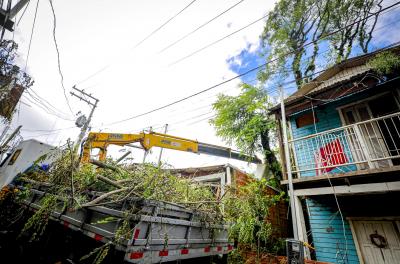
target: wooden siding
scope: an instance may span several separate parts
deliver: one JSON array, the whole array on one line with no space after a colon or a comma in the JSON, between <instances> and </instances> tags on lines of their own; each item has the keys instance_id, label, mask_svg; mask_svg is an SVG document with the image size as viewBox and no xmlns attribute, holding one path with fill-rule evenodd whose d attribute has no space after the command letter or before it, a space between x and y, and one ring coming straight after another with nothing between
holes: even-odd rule
<instances>
[{"instance_id":1,"label":"wooden siding","mask_svg":"<svg viewBox=\"0 0 400 264\"><path fill-rule=\"evenodd\" d=\"M333 196L318 196L311 198L307 198L306 202L313 241L313 245L316 251L316 256L318 261L322 261L336 263L341 263L358 264L359 262L354 242L348 221L344 219L345 230L343 232L343 227L342 220ZM347 235L345 240L344 232ZM347 255L346 252L346 246L347 248Z\"/></svg>"},{"instance_id":2,"label":"wooden siding","mask_svg":"<svg viewBox=\"0 0 400 264\"><path fill-rule=\"evenodd\" d=\"M341 127L343 125L337 108L341 106L349 104L356 101L366 99L372 95L366 93L364 94L357 94L317 107L314 108L315 115L318 120L315 125L313 124L309 125L299 128L296 127L296 118L302 115L312 113L312 111L310 110L302 112L289 116L288 121L290 122L291 134L292 138L295 139L321 132ZM307 150L301 148L295 144L296 157L300 157L304 158L305 156L303 152ZM305 177L310 177L316 176L316 171L305 171L296 176ZM345 166L344 170L347 172L355 171L358 169L354 164L349 166ZM306 164L315 161L301 160L298 158L297 164L300 169L302 164ZM349 149L349 146L344 146L347 158L351 160L352 156ZM343 168L336 168L329 173L331 174L337 174L343 172ZM309 104L311 108L311 103L309 103Z\"/></svg>"},{"instance_id":3,"label":"wooden siding","mask_svg":"<svg viewBox=\"0 0 400 264\"><path fill-rule=\"evenodd\" d=\"M342 123L338 112L335 108L339 105L336 103L332 103L321 109L319 108L315 109L315 114L318 119L318 123L317 121L314 128L314 124L309 125L299 128L296 127L296 118L301 115L301 114L290 117L291 128L292 130L292 135L294 139L306 136L336 128L341 127ZM295 143L295 147L296 157L302 157L297 159L297 164L298 168L302 169L302 166L307 166L311 163L316 162L313 160L308 160L303 157L309 157L312 155L305 155L305 151L310 151L310 149L305 149ZM299 177L305 177L316 176L316 171L306 171L300 173ZM344 150L348 158L351 159L351 155L350 150L348 146L344 146ZM346 171L352 171L356 170L356 166L350 165L352 166L346 166ZM330 172L333 174L342 172L341 168L337 168L333 170ZM313 152L319 151L315 148ZM307 112L302 114L307 114Z\"/></svg>"}]
</instances>

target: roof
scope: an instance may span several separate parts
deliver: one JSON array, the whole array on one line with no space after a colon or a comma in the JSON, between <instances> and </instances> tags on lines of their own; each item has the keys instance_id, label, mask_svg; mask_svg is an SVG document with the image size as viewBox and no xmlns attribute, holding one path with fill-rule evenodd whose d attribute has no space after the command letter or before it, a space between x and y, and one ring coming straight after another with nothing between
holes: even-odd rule
<instances>
[{"instance_id":1,"label":"roof","mask_svg":"<svg viewBox=\"0 0 400 264\"><path fill-rule=\"evenodd\" d=\"M339 84L344 83L356 77L363 75L372 69L368 67L367 63L372 57L384 51L391 51L400 52L400 46L398 43L397 45L377 50L373 52L359 56L348 59L329 68L316 77L311 81L305 84L298 90L290 96L284 100L286 106L299 102L306 100L305 96L311 96L323 92L327 91L332 88ZM280 105L277 105L270 109L272 112L276 112L280 111Z\"/></svg>"},{"instance_id":2,"label":"roof","mask_svg":"<svg viewBox=\"0 0 400 264\"><path fill-rule=\"evenodd\" d=\"M190 175L195 176L200 176L212 174L216 173L225 172L226 168L228 167L232 168L237 171L239 171L246 174L246 173L237 168L230 164L222 164L220 165L209 166L201 167L192 167L186 168L170 169L169 171L173 173L178 173L184 176Z\"/></svg>"},{"instance_id":3,"label":"roof","mask_svg":"<svg viewBox=\"0 0 400 264\"><path fill-rule=\"evenodd\" d=\"M44 145L51 148L58 148L54 146L38 140L33 138L30 139L27 139L20 142L20 146L22 144L28 144L32 143L37 144Z\"/></svg>"}]
</instances>

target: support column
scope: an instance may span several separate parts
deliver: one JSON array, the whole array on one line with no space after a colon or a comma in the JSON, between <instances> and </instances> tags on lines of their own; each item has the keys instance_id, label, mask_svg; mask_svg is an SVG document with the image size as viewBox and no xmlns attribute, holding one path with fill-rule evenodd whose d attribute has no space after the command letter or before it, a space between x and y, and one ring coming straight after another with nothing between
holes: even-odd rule
<instances>
[{"instance_id":1,"label":"support column","mask_svg":"<svg viewBox=\"0 0 400 264\"><path fill-rule=\"evenodd\" d=\"M298 224L298 238L299 240L307 243L308 245L308 239L306 227L305 222L304 213L302 209L302 206L300 198L298 196L294 196L295 204L296 215L296 219ZM307 259L311 259L310 251L308 247L304 247L304 257Z\"/></svg>"}]
</instances>

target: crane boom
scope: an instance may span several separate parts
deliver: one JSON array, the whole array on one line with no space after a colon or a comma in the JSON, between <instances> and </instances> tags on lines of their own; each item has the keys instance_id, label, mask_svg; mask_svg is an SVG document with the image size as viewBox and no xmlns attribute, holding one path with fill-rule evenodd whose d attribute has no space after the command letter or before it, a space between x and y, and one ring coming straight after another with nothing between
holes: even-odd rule
<instances>
[{"instance_id":1,"label":"crane boom","mask_svg":"<svg viewBox=\"0 0 400 264\"><path fill-rule=\"evenodd\" d=\"M139 142L143 148L143 149L148 150L153 147L157 147L201 154L205 154L210 155L235 159L255 163L262 163L257 157L245 155L237 151L224 147L199 142L194 140L153 132L147 133L142 132L138 134L108 133L96 132L90 132L87 139L83 144L82 155L81 162L86 163L90 161L90 155L91 149L99 148L99 161L105 161L108 145L115 145L124 146L132 143Z\"/></svg>"}]
</instances>

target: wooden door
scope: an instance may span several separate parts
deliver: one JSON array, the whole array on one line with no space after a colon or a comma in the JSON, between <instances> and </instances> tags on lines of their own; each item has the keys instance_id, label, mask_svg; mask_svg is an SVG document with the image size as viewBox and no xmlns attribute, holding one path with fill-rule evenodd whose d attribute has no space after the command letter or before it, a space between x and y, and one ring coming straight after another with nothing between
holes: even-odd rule
<instances>
[{"instance_id":1,"label":"wooden door","mask_svg":"<svg viewBox=\"0 0 400 264\"><path fill-rule=\"evenodd\" d=\"M391 264L400 263L400 244L399 225L399 221L353 221L354 232L357 240L361 255L360 258L362 258L365 264Z\"/></svg>"}]
</instances>

